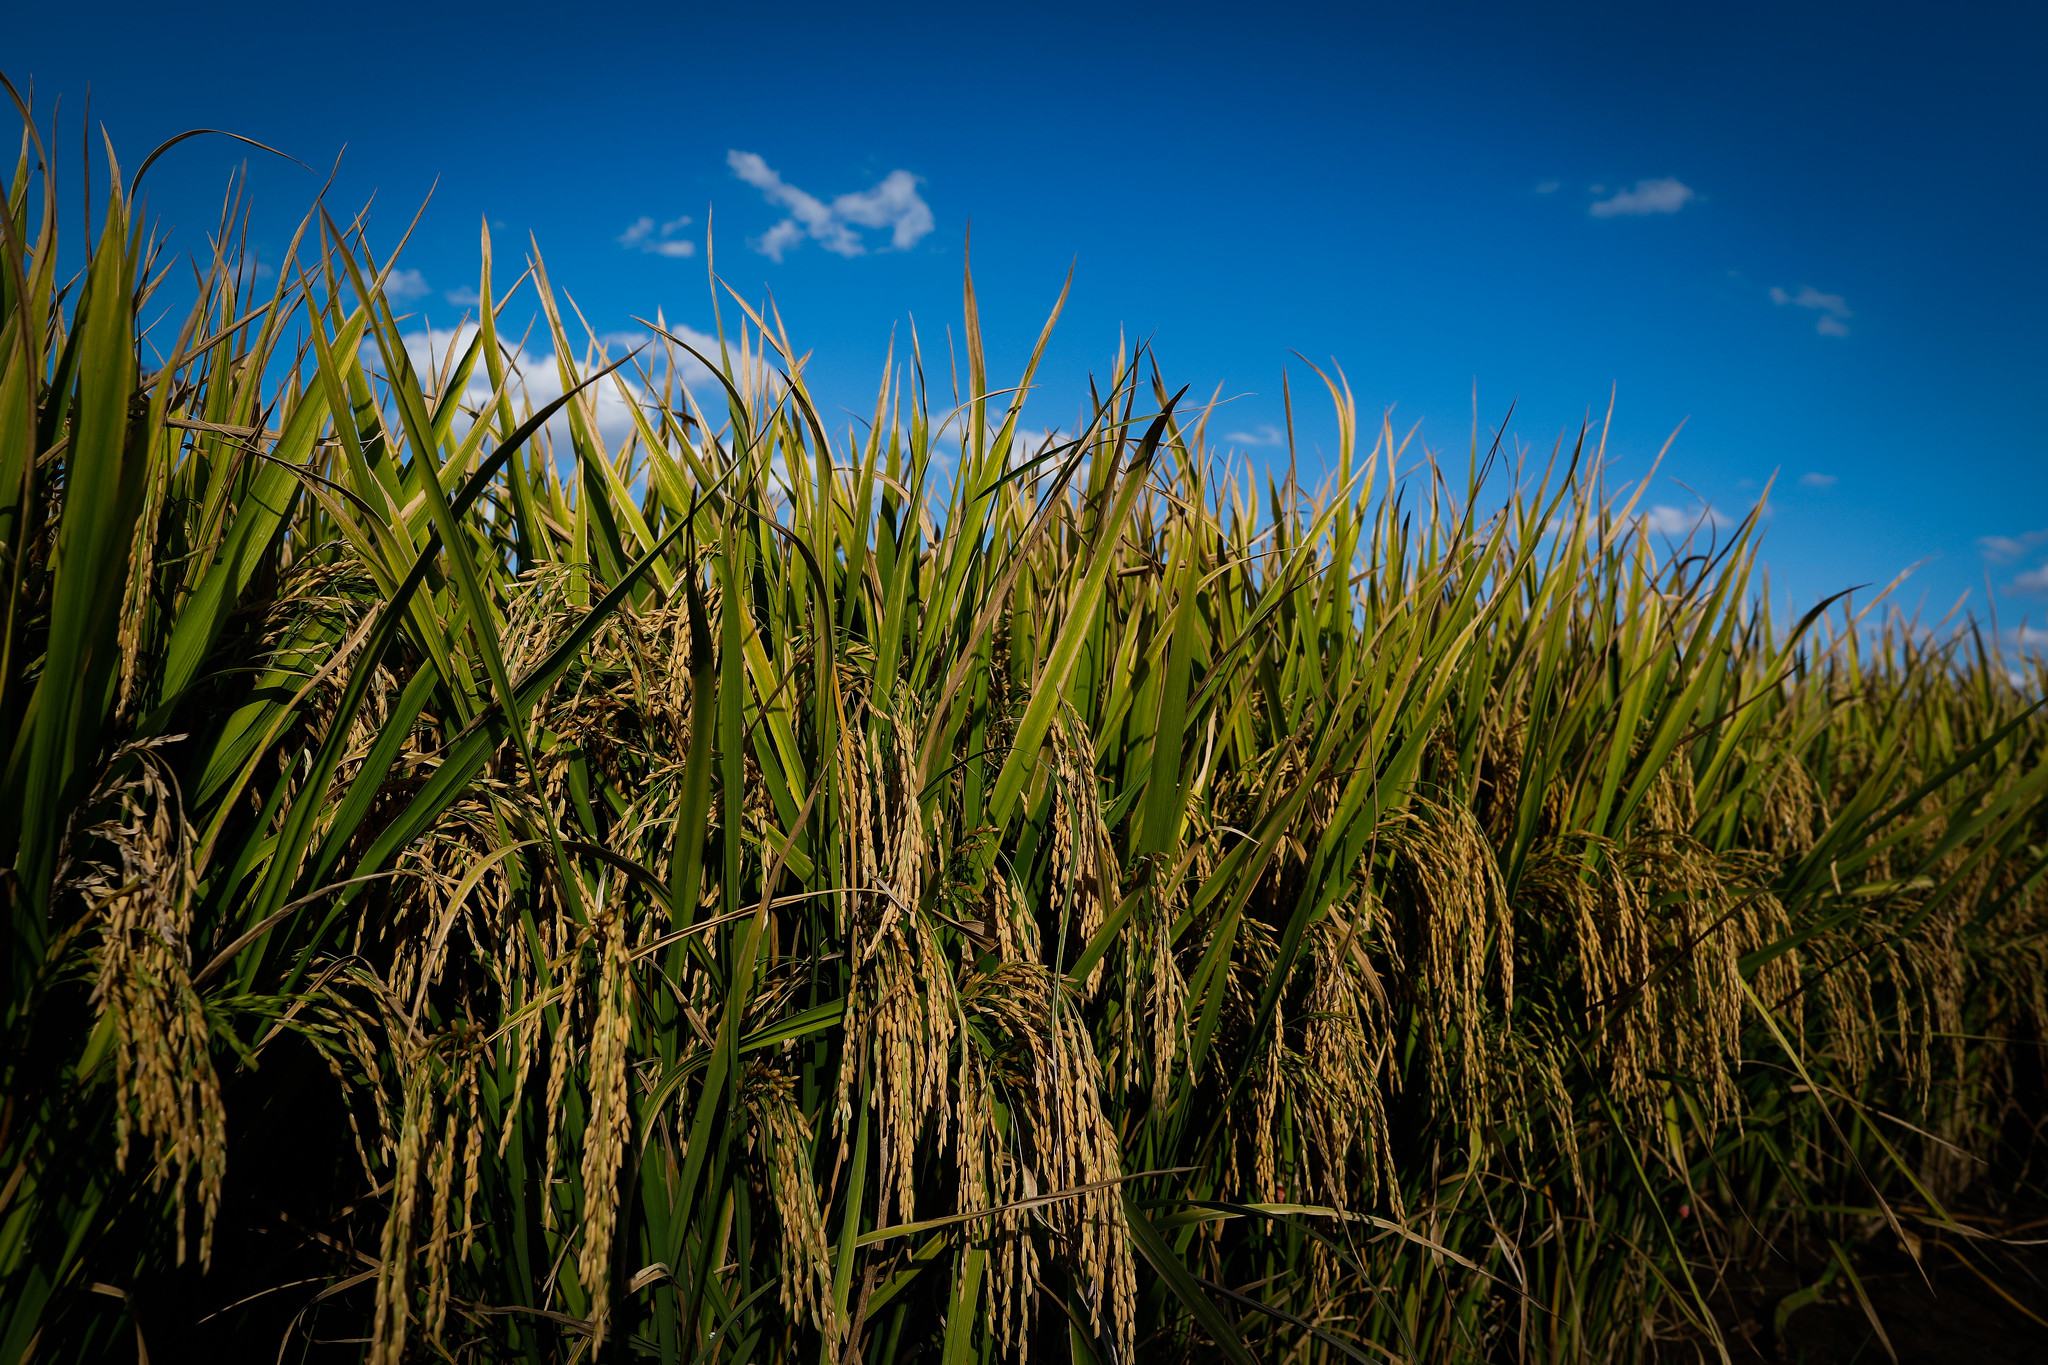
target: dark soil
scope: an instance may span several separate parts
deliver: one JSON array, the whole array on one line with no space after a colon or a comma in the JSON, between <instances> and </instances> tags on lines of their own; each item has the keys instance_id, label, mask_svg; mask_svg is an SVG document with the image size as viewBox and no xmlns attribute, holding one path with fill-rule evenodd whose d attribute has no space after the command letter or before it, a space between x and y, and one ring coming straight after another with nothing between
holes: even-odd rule
<instances>
[{"instance_id":1,"label":"dark soil","mask_svg":"<svg viewBox=\"0 0 2048 1365\"><path fill-rule=\"evenodd\" d=\"M2048 1245L2013 1245L2048 1239L2048 1218L2010 1221L1961 1218L2002 1239L1966 1238L1925 1229L1918 1266L1887 1230L1854 1251L1855 1273L1898 1362L1908 1365L2048 1365ZM1728 1310L1719 1315L1735 1361L1805 1362L1809 1365L1886 1362L1890 1357L1849 1279L1827 1260L1818 1259L1796 1270L1781 1261L1776 1268L1733 1280L1721 1297Z\"/></svg>"}]
</instances>

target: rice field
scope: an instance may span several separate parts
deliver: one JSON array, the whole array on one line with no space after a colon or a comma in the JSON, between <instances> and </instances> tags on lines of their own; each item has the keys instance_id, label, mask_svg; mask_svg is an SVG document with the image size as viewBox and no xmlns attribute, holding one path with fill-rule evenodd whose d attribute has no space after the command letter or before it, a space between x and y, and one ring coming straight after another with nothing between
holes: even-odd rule
<instances>
[{"instance_id":1,"label":"rice field","mask_svg":"<svg viewBox=\"0 0 2048 1365\"><path fill-rule=\"evenodd\" d=\"M1338 369L1307 376L1339 439L1323 479L1231 459L1209 436L1211 406L1126 349L1055 433L1025 407L1058 307L1021 374L988 373L970 274L947 353L902 335L859 422L828 419L774 308L720 288L715 351L660 332L640 352L607 351L532 250L480 239L475 325L426 362L384 292L398 243L316 205L270 284L247 274L232 201L197 261L168 252L109 149L89 241L58 242L60 178L25 107L0 271L0 724L6 991L0 1001L0 1363L194 1357L327 1361L1626 1361L1754 1358L1741 1287L1771 1268L1884 1322L1864 1275L1874 1250L1999 1278L2013 1210L2037 1198L2048 921L2044 669L1971 622L1906 621L1869 590L1787 617L1763 590L1756 515L1674 544L1648 531L1594 424L1534 458L1424 451L1358 406ZM158 322L169 279L195 300Z\"/></svg>"}]
</instances>

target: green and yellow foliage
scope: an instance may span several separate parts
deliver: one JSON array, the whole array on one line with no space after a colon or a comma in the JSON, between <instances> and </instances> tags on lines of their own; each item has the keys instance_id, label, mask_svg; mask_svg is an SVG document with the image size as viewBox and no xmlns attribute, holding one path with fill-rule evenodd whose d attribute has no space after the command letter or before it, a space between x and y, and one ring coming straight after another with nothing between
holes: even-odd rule
<instances>
[{"instance_id":1,"label":"green and yellow foliage","mask_svg":"<svg viewBox=\"0 0 2048 1365\"><path fill-rule=\"evenodd\" d=\"M58 271L56 179L25 110L0 274L0 858L7 930L0 1043L0 1365L221 1340L253 1359L785 1361L1638 1359L1677 1339L1720 1352L1722 1277L1773 1251L1919 1241L1996 1149L2044 1010L2044 688L1970 627L1936 634L1835 604L1775 621L1755 575L1756 521L1667 548L1604 483L1600 430L1513 469L1479 446L1460 477L1361 418L1339 373L1322 376L1341 443L1319 490L1218 458L1202 408L1126 352L1068 432L1026 441L1019 420L1051 322L1021 376L989 377L969 279L961 354L942 386L911 339L880 376L871 414L834 435L774 310L723 294L722 350L694 359L670 336L631 356L581 341L537 254L507 272L482 238L477 324L429 367L410 355L367 229L315 209L267 288L253 293L226 215L188 313L137 329L172 270L116 166L77 278ZM559 373L527 375L504 309L537 316ZM624 440L606 439L599 400L631 414Z\"/></svg>"}]
</instances>

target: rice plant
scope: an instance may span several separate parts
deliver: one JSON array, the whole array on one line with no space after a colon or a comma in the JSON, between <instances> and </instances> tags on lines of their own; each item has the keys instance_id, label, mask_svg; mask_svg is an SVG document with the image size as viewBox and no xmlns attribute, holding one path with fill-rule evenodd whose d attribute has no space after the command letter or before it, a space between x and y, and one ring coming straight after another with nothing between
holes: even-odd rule
<instances>
[{"instance_id":1,"label":"rice plant","mask_svg":"<svg viewBox=\"0 0 2048 1365\"><path fill-rule=\"evenodd\" d=\"M1731 1358L1730 1278L1769 1257L1854 1269L1859 1245L1973 1247L1948 1207L2012 1143L2015 1088L2038 1073L2047 944L2043 673L1969 625L1929 630L1850 597L1780 620L1758 578L1756 517L1667 546L1609 481L1601 427L1512 465L1476 441L1460 471L1360 414L1340 370L1316 371L1340 442L1318 487L1220 456L1202 407L1127 349L1055 435L1026 441L1021 419L1058 305L1021 375L988 375L970 275L957 356L891 351L866 421L828 426L775 309L719 287L715 354L657 328L642 352L608 354L532 251L508 271L482 233L474 325L423 364L381 287L394 265L363 221L313 207L266 290L245 274L234 200L197 261L166 253L110 150L97 234L59 278L57 172L19 98L23 127L0 272L1 854L8 923L0 1120L0 1365L184 1349L260 1359L793 1361L1480 1360ZM173 271L193 276L191 309L143 334L146 307ZM545 375L501 325L531 313L555 358Z\"/></svg>"}]
</instances>

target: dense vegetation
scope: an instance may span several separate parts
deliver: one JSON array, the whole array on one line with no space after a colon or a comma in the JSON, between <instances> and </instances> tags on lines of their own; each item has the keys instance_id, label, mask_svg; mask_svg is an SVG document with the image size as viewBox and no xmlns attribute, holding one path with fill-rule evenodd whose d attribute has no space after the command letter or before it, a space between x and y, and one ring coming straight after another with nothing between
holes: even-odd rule
<instances>
[{"instance_id":1,"label":"dense vegetation","mask_svg":"<svg viewBox=\"0 0 2048 1365\"><path fill-rule=\"evenodd\" d=\"M2031 1139L2015 1097L2038 1073L2045 965L2042 683L1969 627L1940 635L1834 605L1775 621L1755 578L1755 520L1671 548L1605 486L1598 429L1527 468L1475 443L1468 474L1449 478L1325 379L1340 443L1319 493L1217 456L1202 409L1127 352L1066 433L1020 436L1033 362L1007 384L986 374L971 281L950 381L930 380L913 337L881 377L871 416L832 434L775 313L725 296L725 348L694 360L669 336L630 358L575 339L536 252L508 289L484 235L476 323L426 364L384 296L368 230L317 209L260 291L224 215L209 259L163 254L115 167L75 280L59 276L56 181L27 114L0 269L0 851L7 923L0 1044L0 1365L186 1351L267 1360L1585 1360L1723 1349L1730 1277L1773 1256L1859 1296L1858 1247L1980 1256L1952 1202ZM191 310L137 331L167 273L194 280ZM556 373L499 330L511 309L536 316ZM607 440L599 400L631 416L624 440Z\"/></svg>"}]
</instances>

